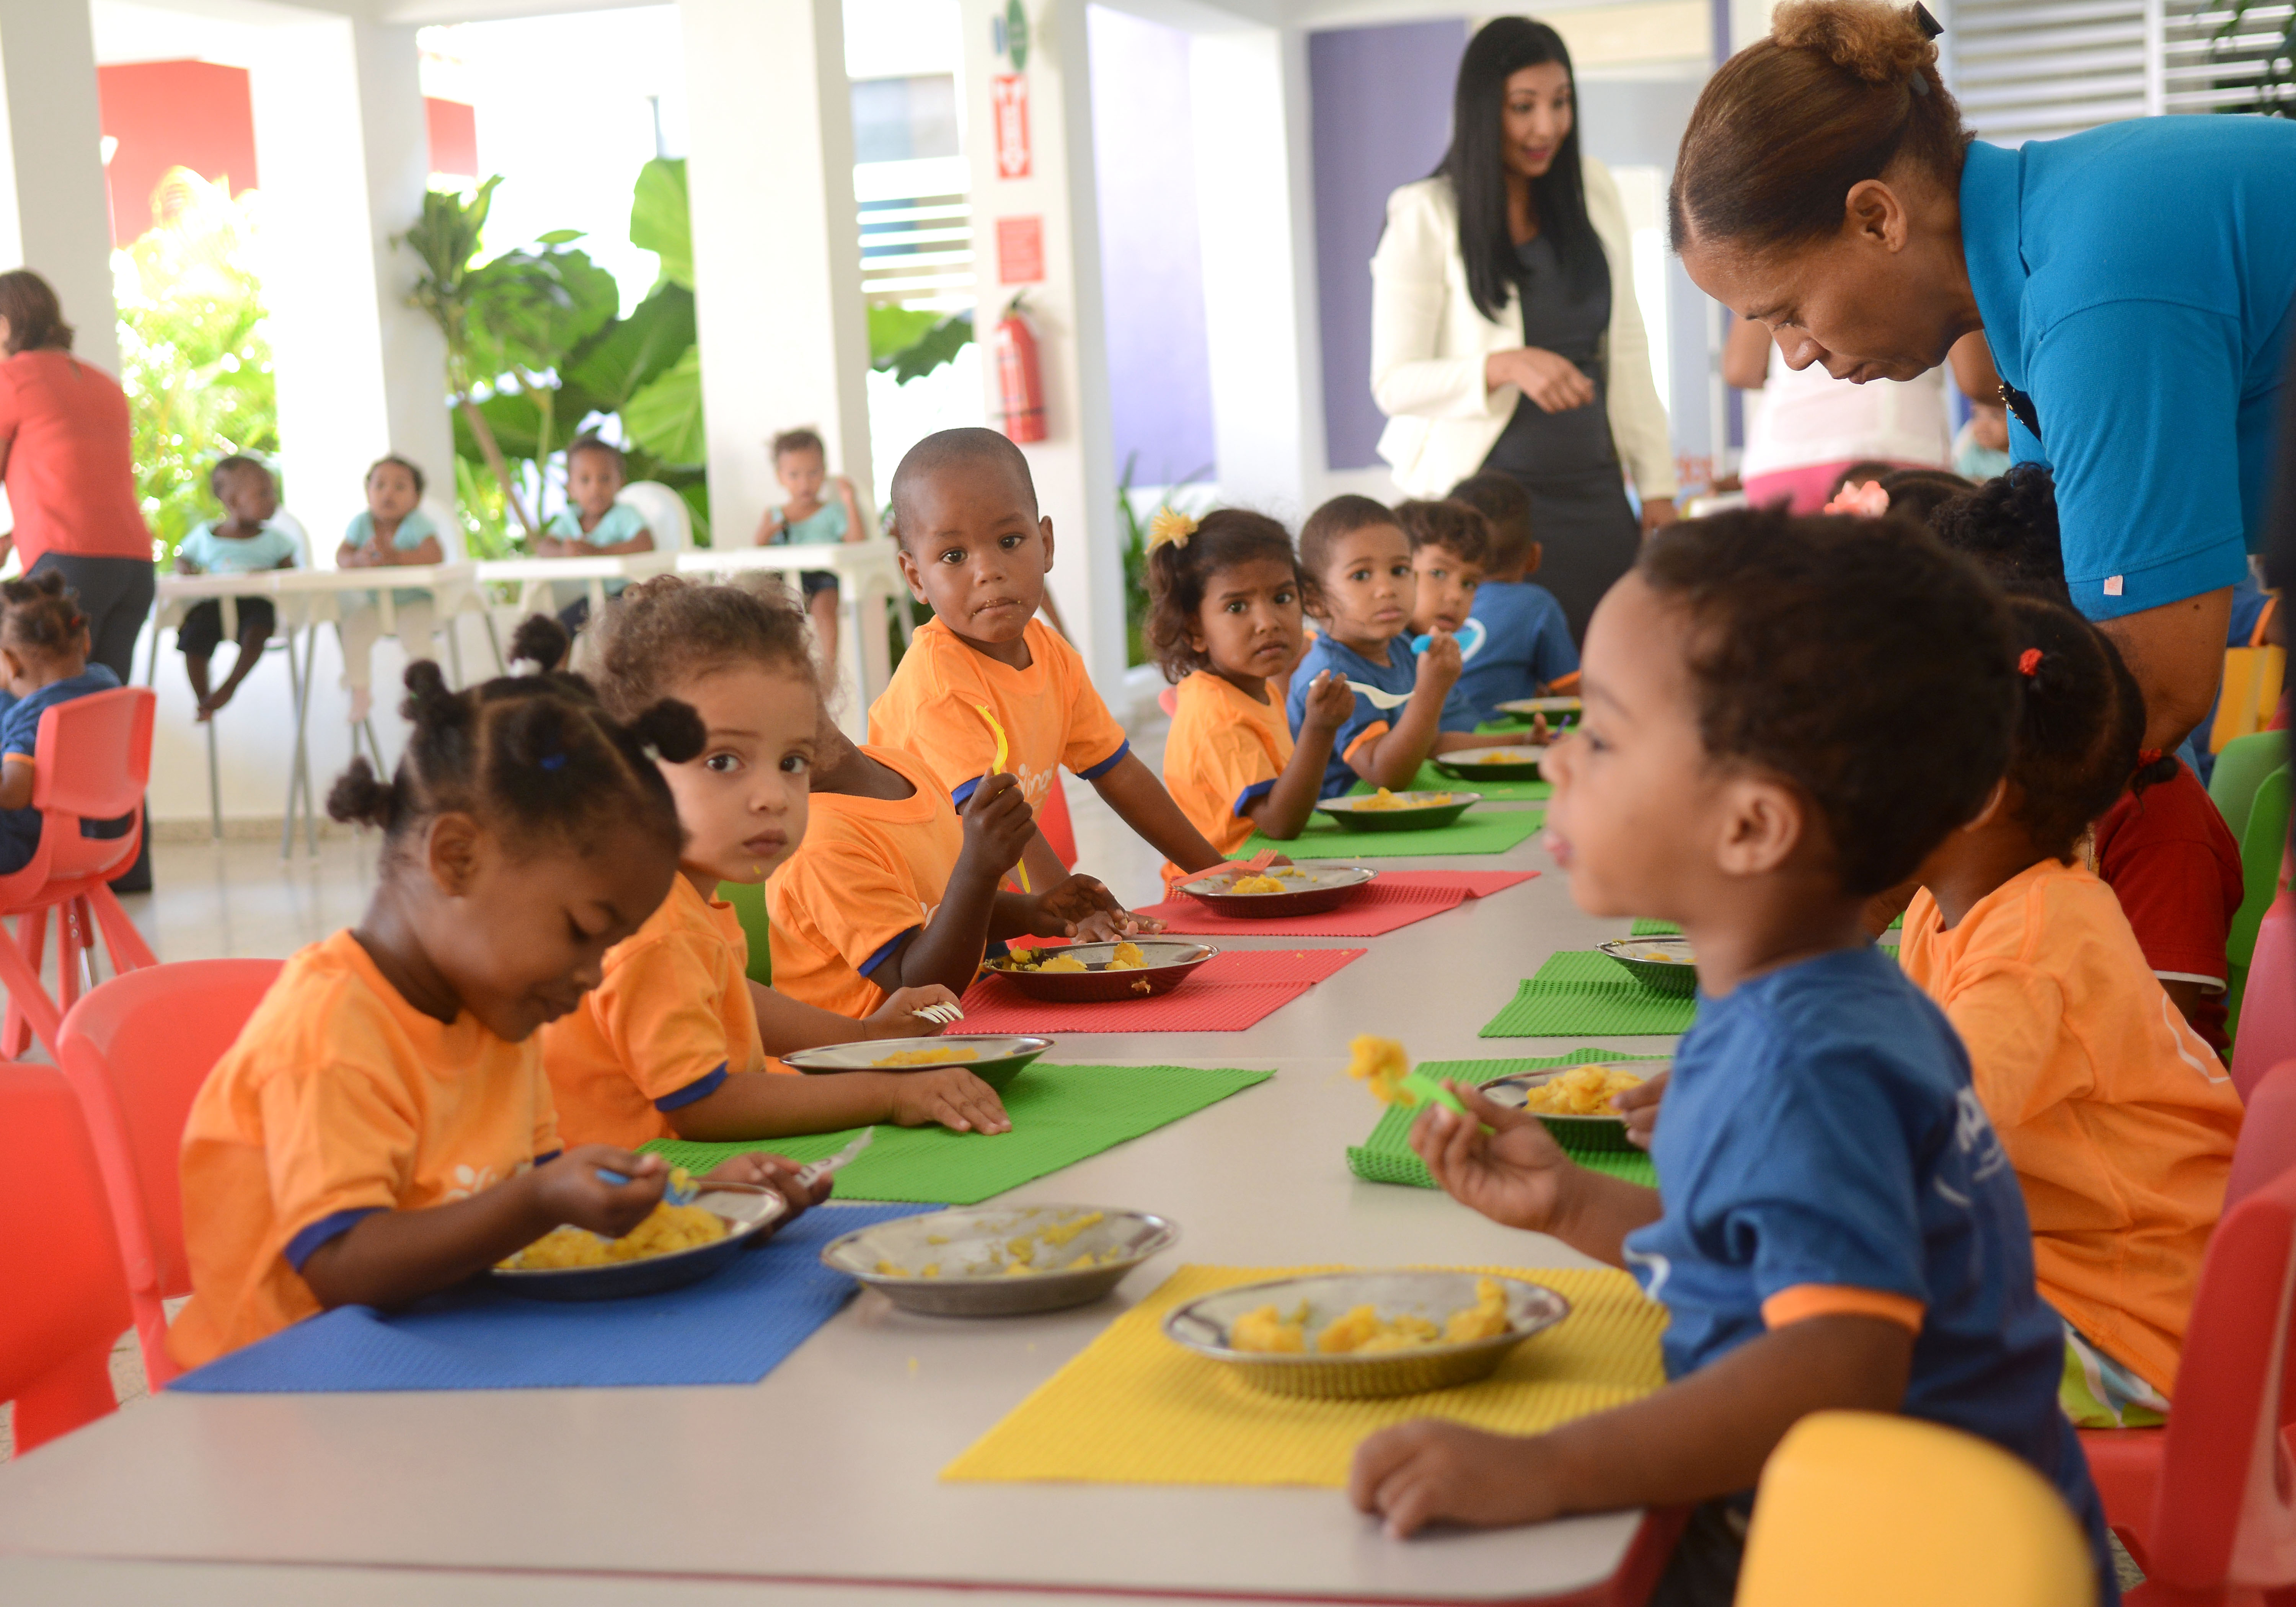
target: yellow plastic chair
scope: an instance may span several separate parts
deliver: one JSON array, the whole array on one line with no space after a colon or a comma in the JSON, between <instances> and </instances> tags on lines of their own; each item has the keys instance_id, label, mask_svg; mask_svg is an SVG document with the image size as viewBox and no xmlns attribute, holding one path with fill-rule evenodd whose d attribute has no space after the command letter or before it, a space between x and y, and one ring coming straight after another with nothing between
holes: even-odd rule
<instances>
[{"instance_id":1,"label":"yellow plastic chair","mask_svg":"<svg viewBox=\"0 0 2296 1607\"><path fill-rule=\"evenodd\" d=\"M2057 1493L2026 1464L1987 1441L1931 1423L1894 1415L1828 1411L1802 1419L1782 1441L1763 1471L1735 1602L1741 1607L2091 1607L2097 1600L2095 1566L2080 1529Z\"/></svg>"},{"instance_id":2,"label":"yellow plastic chair","mask_svg":"<svg viewBox=\"0 0 2296 1607\"><path fill-rule=\"evenodd\" d=\"M2221 691L2208 743L2211 751L2221 752L2229 742L2263 730L2278 705L2284 686L2286 651L2265 641L2267 626L2276 609L2277 598L2273 598L2259 616L2247 646L2227 648Z\"/></svg>"}]
</instances>

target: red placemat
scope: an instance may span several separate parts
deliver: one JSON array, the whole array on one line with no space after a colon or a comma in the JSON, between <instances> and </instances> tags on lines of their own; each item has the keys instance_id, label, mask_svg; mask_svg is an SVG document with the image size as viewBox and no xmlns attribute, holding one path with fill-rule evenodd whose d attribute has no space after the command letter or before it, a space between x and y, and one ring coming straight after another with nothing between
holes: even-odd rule
<instances>
[{"instance_id":1,"label":"red placemat","mask_svg":"<svg viewBox=\"0 0 2296 1607\"><path fill-rule=\"evenodd\" d=\"M982 1033L1062 1033L1241 1030L1254 1024L1367 951L1361 948L1328 948L1226 951L1212 958L1172 993L1136 1000L1086 1004L1056 1003L1031 998L1010 982L991 976L980 979L963 996L965 1031Z\"/></svg>"},{"instance_id":2,"label":"red placemat","mask_svg":"<svg viewBox=\"0 0 2296 1607\"><path fill-rule=\"evenodd\" d=\"M1287 918L1245 918L1226 915L1185 896L1133 912L1161 920L1170 932L1210 936L1252 936L1367 937L1383 934L1449 909L1471 897L1481 897L1537 876L1537 872L1382 871L1378 878L1340 908L1321 914Z\"/></svg>"}]
</instances>

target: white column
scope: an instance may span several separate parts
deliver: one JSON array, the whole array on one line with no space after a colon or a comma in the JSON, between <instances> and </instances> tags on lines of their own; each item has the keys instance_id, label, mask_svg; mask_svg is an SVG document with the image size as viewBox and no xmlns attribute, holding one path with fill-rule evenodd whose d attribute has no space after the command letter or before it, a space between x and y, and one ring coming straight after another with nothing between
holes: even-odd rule
<instances>
[{"instance_id":1,"label":"white column","mask_svg":"<svg viewBox=\"0 0 2296 1607\"><path fill-rule=\"evenodd\" d=\"M1025 447L1043 512L1055 523L1056 561L1049 586L1071 635L1103 696L1118 704L1126 666L1125 627L1093 153L1085 0L1046 0L1030 19L1034 30L1025 66L1029 163L1025 177L1000 173L993 80L1013 70L1009 61L994 53L992 23L1005 12L1001 0L963 0L964 48L964 94L979 289L976 330L985 344L1014 292L1022 289L1040 348L1048 438ZM1023 284L999 283L999 220L1032 218L1041 229L1042 280ZM992 422L999 414L994 362L983 360Z\"/></svg>"},{"instance_id":2,"label":"white column","mask_svg":"<svg viewBox=\"0 0 2296 1607\"><path fill-rule=\"evenodd\" d=\"M0 0L0 139L5 139L5 160L0 160L0 269L26 266L38 272L57 291L66 321L76 326L75 352L93 364L117 373L119 357L110 264L111 229L88 0Z\"/></svg>"},{"instance_id":3,"label":"white column","mask_svg":"<svg viewBox=\"0 0 2296 1607\"><path fill-rule=\"evenodd\" d=\"M861 276L850 106L840 0L680 0L689 103L689 175L700 351L715 545L750 545L767 505L779 498L766 444L775 430L811 424L823 433L831 466L863 488L873 485L865 380L870 361Z\"/></svg>"},{"instance_id":4,"label":"white column","mask_svg":"<svg viewBox=\"0 0 2296 1607\"><path fill-rule=\"evenodd\" d=\"M1224 500L1267 512L1294 526L1322 499L1325 466L1309 155L1305 32L1296 29L1236 26L1193 35L1191 44L1191 87L1206 325L1220 491Z\"/></svg>"},{"instance_id":5,"label":"white column","mask_svg":"<svg viewBox=\"0 0 2296 1607\"><path fill-rule=\"evenodd\" d=\"M430 165L414 28L318 17L268 29L250 75L258 165L266 213L262 268L277 382L283 478L287 506L308 528L316 563L328 565L346 522L362 508L365 467L389 450L421 464L439 502L454 502L453 439L447 407L444 340L430 317L406 303L422 266L413 253L390 242L419 217Z\"/></svg>"}]
</instances>

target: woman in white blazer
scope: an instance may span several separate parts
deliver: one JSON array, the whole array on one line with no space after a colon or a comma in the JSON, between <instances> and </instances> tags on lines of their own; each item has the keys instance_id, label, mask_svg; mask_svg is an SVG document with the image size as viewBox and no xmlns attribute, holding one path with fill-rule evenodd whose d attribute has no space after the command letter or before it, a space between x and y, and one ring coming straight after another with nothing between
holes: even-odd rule
<instances>
[{"instance_id":1,"label":"woman in white blazer","mask_svg":"<svg viewBox=\"0 0 2296 1607\"><path fill-rule=\"evenodd\" d=\"M1634 562L1641 532L1673 520L1676 483L1667 417L1656 394L1632 279L1631 242L1616 184L1600 161L1581 155L1575 126L1572 75L1566 46L1546 25L1513 16L1491 21L1470 41L1458 73L1452 145L1434 175L1390 194L1385 232L1373 260L1372 392L1389 421L1378 448L1409 496L1439 498L1462 479L1486 471L1505 473L1524 486L1545 558L1538 579L1559 598L1576 637L1602 594ZM1639 529L1623 488L1629 472L1644 507Z\"/></svg>"}]
</instances>

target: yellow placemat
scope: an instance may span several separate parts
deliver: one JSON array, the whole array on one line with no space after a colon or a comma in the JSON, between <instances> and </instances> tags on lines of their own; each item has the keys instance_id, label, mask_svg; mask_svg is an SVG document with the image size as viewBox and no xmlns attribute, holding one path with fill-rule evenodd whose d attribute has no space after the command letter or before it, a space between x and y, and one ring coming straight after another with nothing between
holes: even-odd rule
<instances>
[{"instance_id":1,"label":"yellow placemat","mask_svg":"<svg viewBox=\"0 0 2296 1607\"><path fill-rule=\"evenodd\" d=\"M1445 1417L1496 1431L1528 1434L1640 1398L1664 1383L1659 1345L1666 1313L1625 1273L1609 1269L1457 1268L1517 1276L1554 1288L1571 1303L1570 1317L1517 1348L1489 1380L1460 1388L1385 1399L1324 1401L1266 1393L1163 1337L1160 1324L1171 1308L1218 1288L1346 1267L1258 1268L1183 1266L942 1472L944 1480L1344 1486L1355 1446L1378 1429L1426 1416Z\"/></svg>"}]
</instances>

